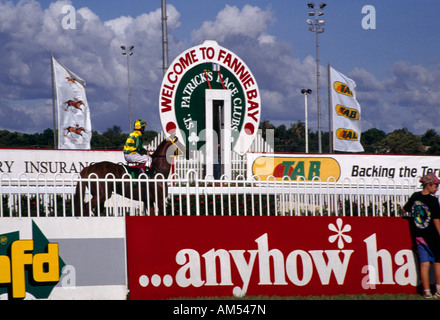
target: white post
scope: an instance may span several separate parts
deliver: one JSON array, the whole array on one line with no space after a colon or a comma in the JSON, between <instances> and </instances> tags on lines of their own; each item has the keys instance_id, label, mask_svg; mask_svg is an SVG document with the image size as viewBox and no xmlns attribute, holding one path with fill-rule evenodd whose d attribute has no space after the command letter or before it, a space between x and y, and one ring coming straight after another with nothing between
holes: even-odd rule
<instances>
[{"instance_id":1,"label":"white post","mask_svg":"<svg viewBox=\"0 0 440 320\"><path fill-rule=\"evenodd\" d=\"M224 170L224 174L231 178L231 95L229 90L207 89L205 92L205 130L206 134L205 143L205 152L206 176L213 176L214 165L217 161L216 157L218 153L214 152L214 148L218 148L219 144L222 148L222 162ZM221 131L221 142L218 138L220 137L214 137L213 120L213 104L214 100L223 101L224 125L223 129Z\"/></svg>"}]
</instances>

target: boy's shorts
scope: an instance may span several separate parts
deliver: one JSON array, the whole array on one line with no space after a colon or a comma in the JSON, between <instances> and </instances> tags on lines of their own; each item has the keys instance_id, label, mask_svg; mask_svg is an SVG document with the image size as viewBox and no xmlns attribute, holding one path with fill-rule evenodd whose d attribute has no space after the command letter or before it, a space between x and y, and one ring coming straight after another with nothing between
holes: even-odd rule
<instances>
[{"instance_id":1,"label":"boy's shorts","mask_svg":"<svg viewBox=\"0 0 440 320\"><path fill-rule=\"evenodd\" d=\"M433 254L430 248L429 248L428 244L424 243L422 243L418 241L417 243L417 247L419 260L421 263L426 262L435 262L435 259Z\"/></svg>"}]
</instances>

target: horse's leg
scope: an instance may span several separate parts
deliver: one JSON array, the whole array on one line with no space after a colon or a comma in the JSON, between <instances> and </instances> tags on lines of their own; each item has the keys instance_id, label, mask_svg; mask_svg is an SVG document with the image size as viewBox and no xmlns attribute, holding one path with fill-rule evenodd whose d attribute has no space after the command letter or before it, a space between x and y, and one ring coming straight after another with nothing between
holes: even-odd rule
<instances>
[{"instance_id":1,"label":"horse's leg","mask_svg":"<svg viewBox=\"0 0 440 320\"><path fill-rule=\"evenodd\" d=\"M96 210L98 206L97 195L91 195L91 199L89 201L89 205L87 208L87 212L84 212L84 215L89 216L89 206L90 208L92 215L94 215L98 213L94 211Z\"/></svg>"},{"instance_id":2,"label":"horse's leg","mask_svg":"<svg viewBox=\"0 0 440 320\"><path fill-rule=\"evenodd\" d=\"M158 192L158 198L159 214L164 215L164 217L167 213L166 203L168 196L168 186L166 181L164 181L159 185Z\"/></svg>"},{"instance_id":3,"label":"horse's leg","mask_svg":"<svg viewBox=\"0 0 440 320\"><path fill-rule=\"evenodd\" d=\"M166 215L164 214L164 210L163 206L164 202L161 194L158 194L158 198L156 202L157 207L158 211L158 215Z\"/></svg>"},{"instance_id":4,"label":"horse's leg","mask_svg":"<svg viewBox=\"0 0 440 320\"><path fill-rule=\"evenodd\" d=\"M87 216L91 215L89 213L90 202L85 202L84 201L83 206L82 216ZM79 214L80 216L80 213Z\"/></svg>"},{"instance_id":5,"label":"horse's leg","mask_svg":"<svg viewBox=\"0 0 440 320\"><path fill-rule=\"evenodd\" d=\"M153 183L149 183L149 188L148 193L149 197L147 200L147 193L145 190L145 198L144 202L146 206L148 202L148 212L150 216L155 215L156 213L155 207L156 199L155 184Z\"/></svg>"},{"instance_id":6,"label":"horse's leg","mask_svg":"<svg viewBox=\"0 0 440 320\"><path fill-rule=\"evenodd\" d=\"M99 207L100 215L103 216L107 215L105 211L105 200L102 200L102 198L99 204Z\"/></svg>"},{"instance_id":7,"label":"horse's leg","mask_svg":"<svg viewBox=\"0 0 440 320\"><path fill-rule=\"evenodd\" d=\"M84 210L83 215L85 216L89 216L91 212L92 215L98 214L97 210L98 206L98 199L101 195L100 194L100 188L98 184L94 181L90 183L89 187L90 199L88 203L84 205Z\"/></svg>"},{"instance_id":8,"label":"horse's leg","mask_svg":"<svg viewBox=\"0 0 440 320\"><path fill-rule=\"evenodd\" d=\"M154 199L155 197L155 195L151 196L153 197L150 196L149 207L149 214L152 215L156 215L156 203Z\"/></svg>"},{"instance_id":9,"label":"horse's leg","mask_svg":"<svg viewBox=\"0 0 440 320\"><path fill-rule=\"evenodd\" d=\"M163 204L163 194L162 185L159 184L157 189L156 200L156 204L158 212L158 215L164 215Z\"/></svg>"},{"instance_id":10,"label":"horse's leg","mask_svg":"<svg viewBox=\"0 0 440 320\"><path fill-rule=\"evenodd\" d=\"M107 189L105 183L99 183L98 192L98 193L95 198L94 203L97 210L96 214L102 216L106 215L105 210L105 203L106 199L112 195L113 189L110 182L107 185ZM107 195L110 195L110 196L107 197Z\"/></svg>"},{"instance_id":11,"label":"horse's leg","mask_svg":"<svg viewBox=\"0 0 440 320\"><path fill-rule=\"evenodd\" d=\"M93 195L89 202L91 206L91 208L92 214L101 216L105 215L105 208L104 204L106 199L102 196L104 195L99 194L99 197L96 193L96 195ZM87 207L87 213L86 211L84 215L89 215L89 211Z\"/></svg>"},{"instance_id":12,"label":"horse's leg","mask_svg":"<svg viewBox=\"0 0 440 320\"><path fill-rule=\"evenodd\" d=\"M88 216L89 214L89 203L85 202L85 198L86 190L87 183L83 181L79 181L77 184L74 197L74 206L75 216Z\"/></svg>"},{"instance_id":13,"label":"horse's leg","mask_svg":"<svg viewBox=\"0 0 440 320\"><path fill-rule=\"evenodd\" d=\"M78 182L75 189L75 193L73 199L74 200L73 203L74 215L76 216L80 216L81 214L81 210L80 206L82 202L81 200L83 200L83 194L81 188L81 181L78 181Z\"/></svg>"}]
</instances>

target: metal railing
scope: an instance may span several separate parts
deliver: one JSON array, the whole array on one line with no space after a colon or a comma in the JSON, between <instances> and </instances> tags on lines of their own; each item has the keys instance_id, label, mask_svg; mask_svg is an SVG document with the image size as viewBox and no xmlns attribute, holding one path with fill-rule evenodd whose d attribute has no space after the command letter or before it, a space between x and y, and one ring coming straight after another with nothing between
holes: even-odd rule
<instances>
[{"instance_id":1,"label":"metal railing","mask_svg":"<svg viewBox=\"0 0 440 320\"><path fill-rule=\"evenodd\" d=\"M162 176L150 180L144 175L136 179L128 175L118 180L109 174L104 180L91 175L87 180L74 175L69 179L58 177L49 180L43 175L30 179L23 173L16 179L12 179L6 174L1 174L0 197L0 217L64 217L89 216L157 215L162 214L173 216L182 215L277 216L401 216L403 205L418 187L410 183L396 184L390 179L385 184L377 180L367 184L363 179L336 181L332 178L322 182L317 178L310 182L302 178L292 181L287 177L282 181L276 181L272 176L266 181L262 181L255 177L246 180L242 175L232 179L223 176L219 181L209 178L199 179L196 171L187 173L182 179L176 173L166 179ZM80 197L80 203L91 204L90 189L103 186L103 192L97 196L97 204L105 197L104 205L92 210L91 206L74 206L74 197L78 182L85 191ZM159 189L166 185L168 194L160 194ZM150 206L150 199L154 200L158 196L160 200ZM119 187L119 195L111 191ZM138 201L139 197L146 201Z\"/></svg>"}]
</instances>

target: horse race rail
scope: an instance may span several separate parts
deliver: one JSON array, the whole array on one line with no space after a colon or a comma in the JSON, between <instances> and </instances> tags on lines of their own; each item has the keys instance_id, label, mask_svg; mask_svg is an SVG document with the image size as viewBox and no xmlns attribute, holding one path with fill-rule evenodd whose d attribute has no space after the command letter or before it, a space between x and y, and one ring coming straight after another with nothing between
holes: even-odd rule
<instances>
[{"instance_id":1,"label":"horse race rail","mask_svg":"<svg viewBox=\"0 0 440 320\"><path fill-rule=\"evenodd\" d=\"M69 179L58 177L47 179L43 174L31 180L24 173L17 179L10 179L7 174L2 174L0 189L0 217L61 217L94 216L149 215L243 215L254 216L258 215L331 216L398 216L402 214L401 208L417 187L409 183L397 185L390 180L384 185L378 181L368 184L361 180L321 181L317 178L313 181L307 181L301 177L294 181L287 179L278 182L270 178L266 181L259 181L257 177L247 180L240 176L233 180L224 177L220 180L208 179L198 179L196 174L192 175L188 174L186 179L181 179L176 173L167 178L158 175L155 179L149 179L144 175L136 179L128 175L119 180L109 175L104 179L91 176L84 179L76 175ZM78 182L85 182L86 188L84 196L77 196L77 200L86 204L91 202L88 190L99 185L104 186L106 202L92 210L91 206L86 207L75 205L75 198ZM149 205L150 189L154 195L160 185L167 187L169 193L161 195L163 202L159 209L156 203L153 208ZM121 195L109 194L108 190L115 190L117 186L122 186ZM128 189L123 187L127 181L131 182ZM136 201L135 197L146 201Z\"/></svg>"}]
</instances>

